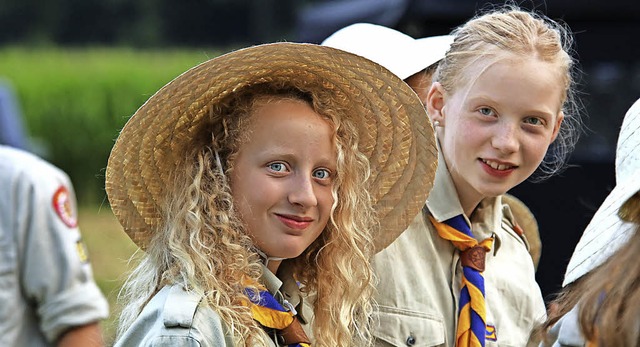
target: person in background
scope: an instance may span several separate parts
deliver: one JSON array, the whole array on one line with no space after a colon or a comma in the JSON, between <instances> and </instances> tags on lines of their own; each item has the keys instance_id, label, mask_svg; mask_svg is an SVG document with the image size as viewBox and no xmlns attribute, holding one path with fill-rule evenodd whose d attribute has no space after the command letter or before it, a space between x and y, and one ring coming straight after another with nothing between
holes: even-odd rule
<instances>
[{"instance_id":1,"label":"person in background","mask_svg":"<svg viewBox=\"0 0 640 347\"><path fill-rule=\"evenodd\" d=\"M425 346L526 346L531 330L545 318L545 305L535 277L535 267L528 250L528 244L509 207L502 202L502 195L533 175L540 177L551 175L563 168L579 134L580 116L574 97L575 62L571 55L571 35L563 26L541 15L506 5L478 15L450 33L454 38L444 57L438 64L424 102L436 132L439 148L439 163L433 188L422 211L396 240L374 257L374 270L380 278L375 299L378 304L377 325L373 330L376 346L420 345Z\"/></svg>"},{"instance_id":2,"label":"person in background","mask_svg":"<svg viewBox=\"0 0 640 347\"><path fill-rule=\"evenodd\" d=\"M0 267L0 346L73 346L82 347L103 346L103 341L99 321L108 316L108 303L94 281L87 251L82 241L78 226L76 203L73 188L68 176L58 168L28 152L6 146L0 145Z\"/></svg>"},{"instance_id":3,"label":"person in background","mask_svg":"<svg viewBox=\"0 0 640 347\"><path fill-rule=\"evenodd\" d=\"M438 62L442 59L453 41L454 37L450 35L437 36L415 39L396 30L379 25L367 23L356 23L340 29L325 39L320 45L341 49L362 56L383 66L410 85L425 104L427 93L431 85L431 79Z\"/></svg>"},{"instance_id":4,"label":"person in background","mask_svg":"<svg viewBox=\"0 0 640 347\"><path fill-rule=\"evenodd\" d=\"M22 115L15 94L11 85L9 82L0 78L0 145L5 145L25 150L29 150L29 145L27 137L24 130Z\"/></svg>"},{"instance_id":5,"label":"person in background","mask_svg":"<svg viewBox=\"0 0 640 347\"><path fill-rule=\"evenodd\" d=\"M550 306L549 318L538 330L538 339L542 338L541 346L599 346L638 346L640 341L640 263L637 258L640 253L640 135L640 98L634 104L625 115L618 138L615 167L616 175L616 185L593 216L576 247L565 274L564 287Z\"/></svg>"},{"instance_id":6,"label":"person in background","mask_svg":"<svg viewBox=\"0 0 640 347\"><path fill-rule=\"evenodd\" d=\"M423 204L433 181L436 161L435 137L420 100L404 82L367 59L336 49L314 45L281 43L249 47L209 60L185 72L152 96L129 120L118 137L110 156L106 173L106 188L111 206L128 235L146 252L144 258L125 284L123 300L125 304L116 346L325 346L368 346L373 281L370 260L375 250L383 248L404 229Z\"/></svg>"}]
</instances>

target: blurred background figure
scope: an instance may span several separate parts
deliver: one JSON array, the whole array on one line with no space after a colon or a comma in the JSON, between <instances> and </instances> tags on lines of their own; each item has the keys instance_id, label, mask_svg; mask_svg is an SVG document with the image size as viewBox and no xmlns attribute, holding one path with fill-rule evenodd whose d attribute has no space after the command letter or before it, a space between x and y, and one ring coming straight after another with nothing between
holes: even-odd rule
<instances>
[{"instance_id":1,"label":"blurred background figure","mask_svg":"<svg viewBox=\"0 0 640 347\"><path fill-rule=\"evenodd\" d=\"M47 144L42 141L41 139L29 136L25 124L24 116L22 112L20 100L16 94L12 83L8 80L0 77L0 145L4 145L20 149L31 152L43 158L47 158L48 154Z\"/></svg>"},{"instance_id":2,"label":"blurred background figure","mask_svg":"<svg viewBox=\"0 0 640 347\"><path fill-rule=\"evenodd\" d=\"M0 79L0 145L7 145L16 148L27 150L28 147L26 135L24 129L22 116L13 90L10 84L6 81Z\"/></svg>"},{"instance_id":3,"label":"blurred background figure","mask_svg":"<svg viewBox=\"0 0 640 347\"><path fill-rule=\"evenodd\" d=\"M453 41L454 37L450 35L444 35L415 39L401 32L384 26L368 23L356 23L342 28L331 35L323 41L322 45L340 49L365 57L385 67L408 84L419 96L423 104L425 104L428 90L431 86L432 76L438 61L442 59Z\"/></svg>"},{"instance_id":4,"label":"blurred background figure","mask_svg":"<svg viewBox=\"0 0 640 347\"><path fill-rule=\"evenodd\" d=\"M0 210L0 346L103 346L103 340L98 322L108 316L108 306L104 297L94 282L86 248L82 242L77 224L77 214L75 198L71 183L65 173L30 153L0 145Z\"/></svg>"}]
</instances>

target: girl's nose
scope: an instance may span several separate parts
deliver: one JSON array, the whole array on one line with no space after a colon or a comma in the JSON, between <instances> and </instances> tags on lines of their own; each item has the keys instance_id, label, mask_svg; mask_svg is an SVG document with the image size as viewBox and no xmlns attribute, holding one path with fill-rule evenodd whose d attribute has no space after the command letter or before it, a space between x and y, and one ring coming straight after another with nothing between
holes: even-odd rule
<instances>
[{"instance_id":1,"label":"girl's nose","mask_svg":"<svg viewBox=\"0 0 640 347\"><path fill-rule=\"evenodd\" d=\"M498 150L503 153L511 153L515 152L519 150L519 142L517 130L517 125L511 124L505 122L498 125L492 137L491 141L491 145Z\"/></svg>"},{"instance_id":2,"label":"girl's nose","mask_svg":"<svg viewBox=\"0 0 640 347\"><path fill-rule=\"evenodd\" d=\"M292 185L290 188L288 199L291 204L297 205L305 207L309 207L316 206L318 201L314 190L313 181L311 175L298 175L294 181L293 180Z\"/></svg>"}]
</instances>

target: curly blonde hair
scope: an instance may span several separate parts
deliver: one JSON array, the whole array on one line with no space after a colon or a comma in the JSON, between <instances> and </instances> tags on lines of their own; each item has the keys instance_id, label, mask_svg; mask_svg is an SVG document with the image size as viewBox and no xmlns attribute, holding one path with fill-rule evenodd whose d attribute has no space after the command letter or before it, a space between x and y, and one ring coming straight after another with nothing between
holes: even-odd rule
<instances>
[{"instance_id":1,"label":"curly blonde hair","mask_svg":"<svg viewBox=\"0 0 640 347\"><path fill-rule=\"evenodd\" d=\"M562 108L565 116L556 139L547 152L546 156L532 179L541 180L563 170L577 141L582 128L581 111L582 107L577 96L576 81L580 72L572 56L573 36L567 27L540 14L525 11L512 4L489 8L453 31L455 38L449 50L438 65L432 80L440 83L446 91L450 93L471 83L481 70L477 66L484 67L508 55L523 57L532 57L555 66L558 76L558 82L562 84L564 92L561 96Z\"/></svg>"},{"instance_id":2,"label":"curly blonde hair","mask_svg":"<svg viewBox=\"0 0 640 347\"><path fill-rule=\"evenodd\" d=\"M239 345L259 344L266 345L259 324L253 320L250 310L245 306L247 282L258 283L262 270L261 262L234 206L228 179L239 148L247 139L246 130L256 107L264 103L286 99L304 101L333 125L337 156L337 175L332 188L334 200L330 221L320 236L297 258L284 260L282 265L291 268L303 291L316 296L312 326L314 346L361 346L370 344L369 317L372 311L373 274L369 261L373 253L372 237L377 224L371 199L365 187L369 176L369 160L358 149L358 135L355 120L344 117L345 112L334 103L335 92L317 88L312 89L290 82L286 85L258 84L233 93L222 102L211 107L206 131L194 135L190 153L185 153L187 165L172 173L175 184L167 193L164 222L150 241L144 257L128 278L120 294L120 300L126 302L120 320L118 334L122 334L134 320L151 297L167 284L181 284L206 298L206 303L218 313Z\"/></svg>"}]
</instances>

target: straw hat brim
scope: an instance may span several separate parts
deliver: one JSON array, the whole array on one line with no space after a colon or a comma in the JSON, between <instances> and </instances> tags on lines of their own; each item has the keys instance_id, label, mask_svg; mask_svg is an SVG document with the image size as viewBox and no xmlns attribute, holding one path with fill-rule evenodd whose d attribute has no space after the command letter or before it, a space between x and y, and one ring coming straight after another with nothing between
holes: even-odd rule
<instances>
[{"instance_id":1,"label":"straw hat brim","mask_svg":"<svg viewBox=\"0 0 640 347\"><path fill-rule=\"evenodd\" d=\"M276 43L246 48L217 57L192 68L164 86L136 111L121 131L108 160L105 186L111 207L125 231L136 244L144 249L152 234L162 222L161 208L166 202L170 174L180 168L185 159L182 155L190 137L202 130L210 108L233 93L251 85L266 83L287 83L294 81L295 86L308 90L322 88L335 94L334 100L358 126L359 148L370 160L371 177L367 189L372 197L381 228L374 241L376 250L382 250L401 233L420 210L432 186L437 164L437 154L434 133L420 100L409 86L385 68L359 56L333 48L310 44Z\"/></svg>"}]
</instances>

